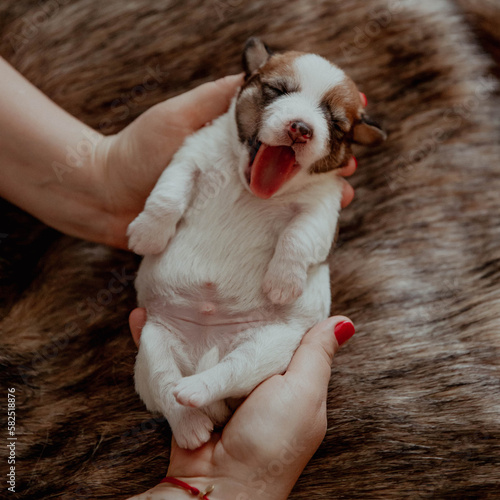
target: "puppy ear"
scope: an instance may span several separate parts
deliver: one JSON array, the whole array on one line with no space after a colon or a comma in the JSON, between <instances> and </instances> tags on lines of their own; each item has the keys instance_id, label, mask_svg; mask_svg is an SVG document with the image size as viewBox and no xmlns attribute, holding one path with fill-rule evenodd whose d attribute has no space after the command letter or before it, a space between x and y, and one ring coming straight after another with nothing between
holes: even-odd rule
<instances>
[{"instance_id":1,"label":"puppy ear","mask_svg":"<svg viewBox=\"0 0 500 500\"><path fill-rule=\"evenodd\" d=\"M266 44L262 42L259 38L251 37L246 42L243 54L243 67L247 78L266 63L272 53L269 49Z\"/></svg>"},{"instance_id":2,"label":"puppy ear","mask_svg":"<svg viewBox=\"0 0 500 500\"><path fill-rule=\"evenodd\" d=\"M362 115L361 120L353 127L353 142L356 143L369 146L374 146L379 144L386 140L387 134L382 130L378 124L365 115Z\"/></svg>"}]
</instances>

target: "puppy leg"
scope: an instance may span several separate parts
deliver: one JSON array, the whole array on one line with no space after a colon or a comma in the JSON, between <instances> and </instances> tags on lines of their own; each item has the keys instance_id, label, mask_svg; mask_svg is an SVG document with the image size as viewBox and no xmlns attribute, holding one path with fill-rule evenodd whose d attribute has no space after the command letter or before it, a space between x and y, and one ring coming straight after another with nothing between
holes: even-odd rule
<instances>
[{"instance_id":1,"label":"puppy leg","mask_svg":"<svg viewBox=\"0 0 500 500\"><path fill-rule=\"evenodd\" d=\"M307 265L298 259L289 259L275 255L269 264L262 286L263 292L268 296L270 301L275 304L289 304L296 300L303 292L307 279Z\"/></svg>"},{"instance_id":2,"label":"puppy leg","mask_svg":"<svg viewBox=\"0 0 500 500\"><path fill-rule=\"evenodd\" d=\"M160 412L167 418L179 447L193 449L197 448L209 440L213 426L213 422L204 411L183 406L178 403L172 393L174 384L182 377L174 352L180 357L182 353L182 347L176 340L175 336L164 327L152 321L148 320L142 331L139 351L137 357L135 367L135 388L150 411Z\"/></svg>"},{"instance_id":3,"label":"puppy leg","mask_svg":"<svg viewBox=\"0 0 500 500\"><path fill-rule=\"evenodd\" d=\"M194 185L196 170L194 163L188 160L183 161L179 158L165 169L147 200L143 211L129 226L127 232L129 239L129 248L139 255L159 254L164 250L175 233L177 224L182 217L188 205Z\"/></svg>"},{"instance_id":4,"label":"puppy leg","mask_svg":"<svg viewBox=\"0 0 500 500\"><path fill-rule=\"evenodd\" d=\"M248 330L245 340L233 351L226 356L215 366L198 374L183 378L176 383L173 393L179 403L195 408L201 407L216 401L232 397L240 397L248 395L259 383L273 375L282 373L286 370L293 354L298 346L307 328L296 323L289 324L275 324Z\"/></svg>"},{"instance_id":5,"label":"puppy leg","mask_svg":"<svg viewBox=\"0 0 500 500\"><path fill-rule=\"evenodd\" d=\"M280 235L273 257L270 262L262 284L263 290L273 304L290 304L296 300L302 295L307 279L309 266L325 262L331 247L338 219L342 189L340 181L332 185L332 190L327 199L320 197L303 204L300 210Z\"/></svg>"}]
</instances>

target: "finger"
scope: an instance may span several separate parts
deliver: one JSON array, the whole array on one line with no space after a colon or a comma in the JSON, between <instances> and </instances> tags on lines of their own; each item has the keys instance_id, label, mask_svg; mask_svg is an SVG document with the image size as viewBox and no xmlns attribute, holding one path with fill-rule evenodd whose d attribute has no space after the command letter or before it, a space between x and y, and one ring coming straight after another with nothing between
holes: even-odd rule
<instances>
[{"instance_id":1,"label":"finger","mask_svg":"<svg viewBox=\"0 0 500 500\"><path fill-rule=\"evenodd\" d=\"M346 166L339 169L339 174L344 177L348 177L354 174L357 168L358 164L357 160L353 155L349 160Z\"/></svg>"},{"instance_id":2,"label":"finger","mask_svg":"<svg viewBox=\"0 0 500 500\"><path fill-rule=\"evenodd\" d=\"M234 96L238 88L243 82L243 74L238 74L225 77L212 82L205 83L194 89L168 100L164 103L167 113L178 113L179 119L182 119L184 125L195 131L222 114L227 111L231 100Z\"/></svg>"},{"instance_id":3,"label":"finger","mask_svg":"<svg viewBox=\"0 0 500 500\"><path fill-rule=\"evenodd\" d=\"M354 327L351 321L345 316L334 316L320 323L311 329L304 337L299 347L293 357L285 375L287 377L295 378L299 382L307 387L325 390L327 389L331 374L331 365L335 354L341 345L349 339L354 333Z\"/></svg>"},{"instance_id":4,"label":"finger","mask_svg":"<svg viewBox=\"0 0 500 500\"><path fill-rule=\"evenodd\" d=\"M344 181L343 188L341 204L341 207L344 208L348 206L352 201L354 197L354 190L350 184L346 181Z\"/></svg>"},{"instance_id":5,"label":"finger","mask_svg":"<svg viewBox=\"0 0 500 500\"><path fill-rule=\"evenodd\" d=\"M140 340L140 336L147 319L146 310L145 308L136 308L130 313L129 318L129 324L133 339L137 347L139 347Z\"/></svg>"}]
</instances>

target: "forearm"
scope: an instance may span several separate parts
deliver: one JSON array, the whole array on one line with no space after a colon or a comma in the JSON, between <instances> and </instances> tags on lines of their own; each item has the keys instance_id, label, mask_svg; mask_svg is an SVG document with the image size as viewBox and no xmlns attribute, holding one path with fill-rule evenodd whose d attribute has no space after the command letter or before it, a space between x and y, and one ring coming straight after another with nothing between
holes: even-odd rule
<instances>
[{"instance_id":1,"label":"forearm","mask_svg":"<svg viewBox=\"0 0 500 500\"><path fill-rule=\"evenodd\" d=\"M96 186L94 166L94 158L96 147L103 136L73 117L55 104L0 57L0 107L3 111L0 115L0 166L2 173L2 181L0 185L0 195L50 225L54 219L60 219L62 211L68 212L68 217L77 215L82 220L90 216L96 199L95 192ZM81 208L90 202L87 213Z\"/></svg>"}]
</instances>

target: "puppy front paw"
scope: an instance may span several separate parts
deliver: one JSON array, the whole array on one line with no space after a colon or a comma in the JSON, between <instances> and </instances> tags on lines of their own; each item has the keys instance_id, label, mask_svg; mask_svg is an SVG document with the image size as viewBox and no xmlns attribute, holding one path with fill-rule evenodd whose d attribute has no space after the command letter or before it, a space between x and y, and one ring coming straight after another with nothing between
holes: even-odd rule
<instances>
[{"instance_id":1,"label":"puppy front paw","mask_svg":"<svg viewBox=\"0 0 500 500\"><path fill-rule=\"evenodd\" d=\"M264 279L262 288L264 292L273 304L281 305L290 304L299 298L303 292L307 278L307 273L303 267L294 263L275 265L271 263Z\"/></svg>"},{"instance_id":2,"label":"puppy front paw","mask_svg":"<svg viewBox=\"0 0 500 500\"><path fill-rule=\"evenodd\" d=\"M140 255L151 255L158 254L165 250L170 240L174 236L176 229L176 224L171 217L158 217L150 215L146 212L142 212L128 227L127 231L127 235L129 239L129 248L136 253Z\"/></svg>"}]
</instances>

